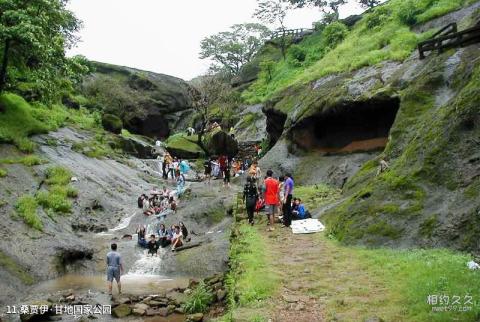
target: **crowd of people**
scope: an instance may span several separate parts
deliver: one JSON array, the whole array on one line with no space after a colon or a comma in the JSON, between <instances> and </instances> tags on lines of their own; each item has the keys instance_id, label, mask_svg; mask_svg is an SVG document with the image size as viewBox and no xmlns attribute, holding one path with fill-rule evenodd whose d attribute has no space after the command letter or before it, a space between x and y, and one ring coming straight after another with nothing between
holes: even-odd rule
<instances>
[{"instance_id":1,"label":"crowd of people","mask_svg":"<svg viewBox=\"0 0 480 322\"><path fill-rule=\"evenodd\" d=\"M275 217L282 222L283 227L290 227L292 220L301 220L311 218L311 216L300 198L293 198L294 186L294 181L291 174L287 174L274 179L272 170L268 170L265 177L261 180L257 177L249 173L243 192L243 200L245 203L249 224L254 225L254 214L264 208L268 218L269 231L274 230Z\"/></svg>"},{"instance_id":2,"label":"crowd of people","mask_svg":"<svg viewBox=\"0 0 480 322\"><path fill-rule=\"evenodd\" d=\"M179 196L184 192L185 182L185 176L190 170L190 166L187 160L179 159L175 157L172 157L170 153L166 152L163 156L158 156L159 163L159 167L161 170L162 178L166 180L173 180L177 185L177 192Z\"/></svg>"},{"instance_id":3,"label":"crowd of people","mask_svg":"<svg viewBox=\"0 0 480 322\"><path fill-rule=\"evenodd\" d=\"M234 158L230 158L225 155L218 157L212 157L205 160L204 165L204 177L206 183L210 183L212 179L223 179L223 184L226 186L230 186L230 181L232 177L236 177L247 173L251 176L255 178L259 178L261 176L261 172L257 162L253 161L248 158L242 160Z\"/></svg>"}]
</instances>

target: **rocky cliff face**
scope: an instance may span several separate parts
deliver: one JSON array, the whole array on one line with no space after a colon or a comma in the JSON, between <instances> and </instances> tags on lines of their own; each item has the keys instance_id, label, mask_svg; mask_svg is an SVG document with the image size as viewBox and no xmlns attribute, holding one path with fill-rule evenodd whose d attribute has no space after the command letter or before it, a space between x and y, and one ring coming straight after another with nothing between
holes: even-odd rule
<instances>
[{"instance_id":1,"label":"rocky cliff face","mask_svg":"<svg viewBox=\"0 0 480 322\"><path fill-rule=\"evenodd\" d=\"M192 89L186 82L176 77L125 67L94 62L95 72L84 80L83 91L88 97L102 97L100 107L121 117L125 128L131 132L155 138L167 138L172 130L185 128L192 113L192 102L189 93ZM126 96L122 102L118 102L124 94ZM109 111L117 105L117 110Z\"/></svg>"},{"instance_id":2,"label":"rocky cliff face","mask_svg":"<svg viewBox=\"0 0 480 322\"><path fill-rule=\"evenodd\" d=\"M388 61L352 72L330 75L309 83L291 87L266 104L267 121L282 125L282 117L286 118L280 137L278 128L266 128L276 144L262 161L262 168L273 168L279 172L292 171L298 183L309 184L323 182L344 188L344 199L342 203L321 213L330 233L342 241L377 245L406 246L414 245L447 247L480 252L479 229L480 159L478 155L480 131L480 111L477 100L480 94L480 64L478 60L480 49L479 44L451 50L440 54L434 53L420 61L416 52L403 62ZM428 28L440 28L453 17L465 28L475 23L478 4L451 14L429 22ZM377 174L380 159L386 160L390 166L387 171Z\"/></svg>"}]
</instances>

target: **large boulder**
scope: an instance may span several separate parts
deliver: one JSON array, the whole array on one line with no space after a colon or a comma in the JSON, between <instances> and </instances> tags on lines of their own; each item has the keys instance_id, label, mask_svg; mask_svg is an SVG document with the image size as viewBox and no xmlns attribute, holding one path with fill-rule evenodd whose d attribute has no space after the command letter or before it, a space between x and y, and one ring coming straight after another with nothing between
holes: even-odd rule
<instances>
[{"instance_id":1,"label":"large boulder","mask_svg":"<svg viewBox=\"0 0 480 322\"><path fill-rule=\"evenodd\" d=\"M172 76L139 70L127 67L119 66L96 62L92 62L95 72L84 79L82 88L86 96L96 102L110 114L114 114L122 118L124 127L131 132L155 138L165 138L169 136L170 132L184 125L185 116L188 111L192 109L192 101L190 93L195 90L183 80Z\"/></svg>"},{"instance_id":2,"label":"large boulder","mask_svg":"<svg viewBox=\"0 0 480 322\"><path fill-rule=\"evenodd\" d=\"M238 142L232 136L227 133L223 131L217 131L217 132L207 135L205 139L207 148L211 154L216 155L226 155L230 157L234 157L238 152Z\"/></svg>"}]
</instances>

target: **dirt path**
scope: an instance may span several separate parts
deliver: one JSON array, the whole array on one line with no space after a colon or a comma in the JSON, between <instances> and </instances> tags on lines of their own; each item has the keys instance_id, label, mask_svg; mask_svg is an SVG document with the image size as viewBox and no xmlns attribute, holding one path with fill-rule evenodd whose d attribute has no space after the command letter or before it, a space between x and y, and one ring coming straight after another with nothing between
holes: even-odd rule
<instances>
[{"instance_id":1,"label":"dirt path","mask_svg":"<svg viewBox=\"0 0 480 322\"><path fill-rule=\"evenodd\" d=\"M272 322L289 321L362 321L366 319L377 321L376 316L383 316L383 308L382 304L385 300L385 288L381 281L370 273L363 265L360 259L350 249L338 246L335 242L328 240L323 234L301 235L293 235L290 229L284 228L279 228L270 233L265 233L265 227L262 223L258 228L263 236L268 239L269 251L273 260L273 264L281 280L278 294L270 300Z\"/></svg>"}]
</instances>

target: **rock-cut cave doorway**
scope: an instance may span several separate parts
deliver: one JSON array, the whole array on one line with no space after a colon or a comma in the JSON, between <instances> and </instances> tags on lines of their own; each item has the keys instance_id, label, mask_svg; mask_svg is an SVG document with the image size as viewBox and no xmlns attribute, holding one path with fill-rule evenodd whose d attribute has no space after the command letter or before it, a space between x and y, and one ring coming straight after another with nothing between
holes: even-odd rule
<instances>
[{"instance_id":1,"label":"rock-cut cave doorway","mask_svg":"<svg viewBox=\"0 0 480 322\"><path fill-rule=\"evenodd\" d=\"M397 96L392 98L372 99L367 101L357 102L348 102L330 109L328 111L319 113L305 119L294 127L291 132L291 139L300 149L321 152L330 154L341 153L348 153L379 150L383 149L387 143L390 130L395 120L395 118L400 106L400 100Z\"/></svg>"}]
</instances>

